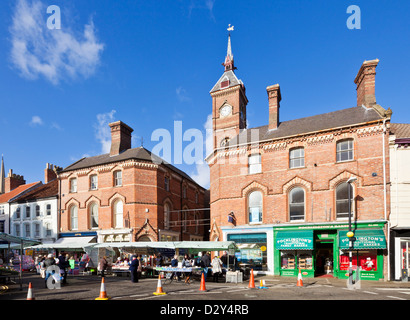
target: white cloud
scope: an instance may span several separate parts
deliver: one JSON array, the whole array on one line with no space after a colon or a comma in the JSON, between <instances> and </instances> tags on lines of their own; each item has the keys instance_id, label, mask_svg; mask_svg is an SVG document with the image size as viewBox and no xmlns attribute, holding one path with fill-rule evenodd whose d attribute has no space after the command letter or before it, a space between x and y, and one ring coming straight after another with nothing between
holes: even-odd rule
<instances>
[{"instance_id":1,"label":"white cloud","mask_svg":"<svg viewBox=\"0 0 410 320\"><path fill-rule=\"evenodd\" d=\"M54 84L58 84L63 79L69 78L74 79L80 76L86 78L92 75L95 71L100 61L101 52L105 46L96 39L94 25L91 19L84 27L84 32L80 35L76 35L67 25L62 24L61 29L47 29L47 7L39 0L18 0L15 9L12 19L12 24L9 29L11 37L11 61L16 69L20 72L22 76L28 79L36 79L41 75Z\"/></svg>"},{"instance_id":2,"label":"white cloud","mask_svg":"<svg viewBox=\"0 0 410 320\"><path fill-rule=\"evenodd\" d=\"M188 96L185 89L184 88L180 86L181 87L176 88L176 94L179 101L182 102L190 101L191 100Z\"/></svg>"},{"instance_id":3,"label":"white cloud","mask_svg":"<svg viewBox=\"0 0 410 320\"><path fill-rule=\"evenodd\" d=\"M195 172L191 174L192 179L205 188L209 188L210 184L210 172L208 164L204 161L196 164ZM204 125L205 133L206 131L205 148L206 152L205 157L211 153L213 146L213 141L212 136L213 138L212 123L212 114L207 116L207 120Z\"/></svg>"},{"instance_id":4,"label":"white cloud","mask_svg":"<svg viewBox=\"0 0 410 320\"><path fill-rule=\"evenodd\" d=\"M97 114L97 124L94 125L96 139L101 143L101 149L103 154L109 153L110 152L111 144L111 133L110 128L108 124L114 121L114 115L116 112L116 110L112 110L111 112L101 114Z\"/></svg>"},{"instance_id":5,"label":"white cloud","mask_svg":"<svg viewBox=\"0 0 410 320\"><path fill-rule=\"evenodd\" d=\"M30 122L30 125L33 126L43 125L43 123L42 119L38 116L33 116Z\"/></svg>"}]
</instances>

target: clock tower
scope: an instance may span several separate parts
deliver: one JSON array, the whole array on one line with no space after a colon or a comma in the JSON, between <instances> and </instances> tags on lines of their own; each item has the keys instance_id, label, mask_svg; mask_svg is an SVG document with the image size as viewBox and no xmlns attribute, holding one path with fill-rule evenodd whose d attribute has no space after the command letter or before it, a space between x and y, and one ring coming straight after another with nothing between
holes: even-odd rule
<instances>
[{"instance_id":1,"label":"clock tower","mask_svg":"<svg viewBox=\"0 0 410 320\"><path fill-rule=\"evenodd\" d=\"M213 132L214 136L213 147L214 149L225 146L228 141L238 135L242 129L246 129L246 106L248 102L245 92L245 87L242 81L237 78L234 72L235 68L234 64L234 60L231 47L231 39L229 33L228 40L227 54L223 65L225 70L223 74L214 86L210 92L212 99L212 110Z\"/></svg>"}]
</instances>

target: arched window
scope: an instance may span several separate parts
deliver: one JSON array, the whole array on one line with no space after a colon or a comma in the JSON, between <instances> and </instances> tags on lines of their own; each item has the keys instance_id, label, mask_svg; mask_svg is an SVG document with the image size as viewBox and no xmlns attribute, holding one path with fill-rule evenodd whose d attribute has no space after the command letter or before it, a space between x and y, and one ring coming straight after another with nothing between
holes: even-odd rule
<instances>
[{"instance_id":1,"label":"arched window","mask_svg":"<svg viewBox=\"0 0 410 320\"><path fill-rule=\"evenodd\" d=\"M114 210L113 214L114 228L123 228L123 202L120 200L119 200L114 203Z\"/></svg>"},{"instance_id":2,"label":"arched window","mask_svg":"<svg viewBox=\"0 0 410 320\"><path fill-rule=\"evenodd\" d=\"M299 187L294 187L289 193L288 202L289 200L289 220L292 221L304 220L305 218L305 193L303 188Z\"/></svg>"},{"instance_id":3,"label":"arched window","mask_svg":"<svg viewBox=\"0 0 410 320\"><path fill-rule=\"evenodd\" d=\"M90 228L98 228L99 224L98 219L98 206L96 203L92 203L89 208L90 226Z\"/></svg>"},{"instance_id":4,"label":"arched window","mask_svg":"<svg viewBox=\"0 0 410 320\"><path fill-rule=\"evenodd\" d=\"M164 225L165 229L169 229L170 217L170 205L167 203L165 203L164 208Z\"/></svg>"},{"instance_id":5,"label":"arched window","mask_svg":"<svg viewBox=\"0 0 410 320\"><path fill-rule=\"evenodd\" d=\"M263 201L262 192L260 191L252 191L248 196L248 211L249 223L261 223L262 221L262 205Z\"/></svg>"},{"instance_id":6,"label":"arched window","mask_svg":"<svg viewBox=\"0 0 410 320\"><path fill-rule=\"evenodd\" d=\"M342 218L348 218L349 216L349 190L348 190L350 187L350 196L353 201L353 197L354 199L353 189L352 185L346 182L339 184L336 189L336 217L337 219ZM353 211L353 204L352 206L352 213Z\"/></svg>"},{"instance_id":7,"label":"arched window","mask_svg":"<svg viewBox=\"0 0 410 320\"><path fill-rule=\"evenodd\" d=\"M77 230L78 228L78 207L74 205L70 207L70 229L73 230Z\"/></svg>"}]
</instances>

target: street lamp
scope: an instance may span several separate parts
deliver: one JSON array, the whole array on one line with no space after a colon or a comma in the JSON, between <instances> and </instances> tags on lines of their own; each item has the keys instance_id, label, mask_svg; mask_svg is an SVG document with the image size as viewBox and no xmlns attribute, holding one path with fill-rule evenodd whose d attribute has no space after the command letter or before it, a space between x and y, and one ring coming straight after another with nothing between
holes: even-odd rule
<instances>
[{"instance_id":1,"label":"street lamp","mask_svg":"<svg viewBox=\"0 0 410 320\"><path fill-rule=\"evenodd\" d=\"M349 230L347 234L347 235L349 239L349 288L353 288L353 281L352 262L352 256L353 242L353 238L354 234L352 230L351 219L351 183L352 183L358 179L354 177L352 177L347 180L348 188L348 212Z\"/></svg>"}]
</instances>

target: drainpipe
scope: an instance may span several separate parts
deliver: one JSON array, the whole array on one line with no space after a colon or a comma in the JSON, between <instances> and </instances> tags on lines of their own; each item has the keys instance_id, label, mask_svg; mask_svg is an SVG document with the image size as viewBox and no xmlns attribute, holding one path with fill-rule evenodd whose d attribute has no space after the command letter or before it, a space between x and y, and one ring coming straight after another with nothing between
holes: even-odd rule
<instances>
[{"instance_id":1,"label":"drainpipe","mask_svg":"<svg viewBox=\"0 0 410 320\"><path fill-rule=\"evenodd\" d=\"M386 128L386 118L384 118L383 121L383 133L382 137L383 141L383 182L384 204L384 218L387 223L387 234L388 238L387 245L387 271L388 279L386 280L390 281L390 221L387 220L387 192L386 187L387 189L386 182L386 161L385 142L387 129Z\"/></svg>"}]
</instances>

